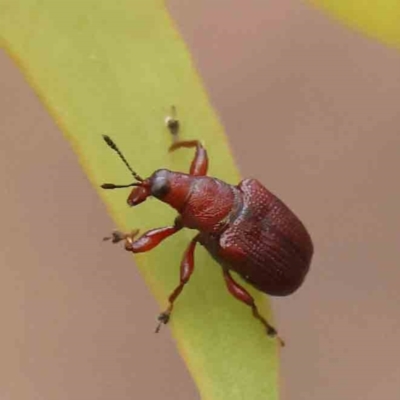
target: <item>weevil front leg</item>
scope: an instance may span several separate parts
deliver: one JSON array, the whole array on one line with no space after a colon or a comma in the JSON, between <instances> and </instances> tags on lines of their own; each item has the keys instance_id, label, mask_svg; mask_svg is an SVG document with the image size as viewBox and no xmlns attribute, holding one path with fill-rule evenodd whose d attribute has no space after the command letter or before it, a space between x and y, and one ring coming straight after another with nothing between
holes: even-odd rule
<instances>
[{"instance_id":1,"label":"weevil front leg","mask_svg":"<svg viewBox=\"0 0 400 400\"><path fill-rule=\"evenodd\" d=\"M114 243L117 243L121 241L125 241L125 249L134 253L138 253L145 252L149 251L155 247L164 240L169 237L176 233L183 228L179 217L177 217L173 226L163 227L150 230L143 234L142 236L135 240L134 239L137 235L139 231L134 229L131 233L127 234L117 231L113 232L111 237L106 237L102 240L110 240Z\"/></svg>"},{"instance_id":2,"label":"weevil front leg","mask_svg":"<svg viewBox=\"0 0 400 400\"><path fill-rule=\"evenodd\" d=\"M180 281L179 285L175 288L168 298L169 302L169 305L167 309L159 315L158 319L159 323L156 328L156 333L158 333L160 329L162 324L167 324L169 320L176 300L181 293L184 287L189 280L193 272L194 268L194 253L196 245L199 239L199 234L194 238L193 238L186 250L183 257L180 268Z\"/></svg>"},{"instance_id":3,"label":"weevil front leg","mask_svg":"<svg viewBox=\"0 0 400 400\"><path fill-rule=\"evenodd\" d=\"M253 316L261 322L266 328L268 336L273 337L277 337L278 341L280 342L281 346L285 345L283 340L277 335L277 331L273 326L269 324L267 320L260 314L253 298L243 287L234 280L227 269L223 269L223 273L226 284L229 291L236 299L246 304L252 308Z\"/></svg>"},{"instance_id":4,"label":"weevil front leg","mask_svg":"<svg viewBox=\"0 0 400 400\"><path fill-rule=\"evenodd\" d=\"M179 132L180 126L179 121L176 117L176 110L174 106L173 106L171 111L172 115L166 118L166 125L173 137L173 143L169 149L170 152L174 151L180 148L196 148L194 159L192 161L190 169L190 175L197 176L204 176L207 174L208 166L208 158L207 151L199 140L188 140L184 141L179 139Z\"/></svg>"},{"instance_id":5,"label":"weevil front leg","mask_svg":"<svg viewBox=\"0 0 400 400\"><path fill-rule=\"evenodd\" d=\"M104 237L103 240L106 241L110 241L113 243L118 243L125 240L125 244L132 243L134 239L140 231L137 229L133 230L129 233L124 233L120 231L116 230L112 232L111 236Z\"/></svg>"}]
</instances>

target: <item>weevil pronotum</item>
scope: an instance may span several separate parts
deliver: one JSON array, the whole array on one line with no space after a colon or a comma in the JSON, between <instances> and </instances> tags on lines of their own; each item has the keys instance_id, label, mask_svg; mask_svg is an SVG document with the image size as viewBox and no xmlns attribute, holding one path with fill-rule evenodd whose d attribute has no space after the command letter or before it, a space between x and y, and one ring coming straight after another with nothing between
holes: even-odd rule
<instances>
[{"instance_id":1,"label":"weevil pronotum","mask_svg":"<svg viewBox=\"0 0 400 400\"><path fill-rule=\"evenodd\" d=\"M134 171L114 142L107 136L103 136L106 143L116 152L133 175L135 182L126 185L102 184L103 189L134 187L127 199L128 206L136 206L152 196L173 207L178 213L173 225L150 230L137 239L138 229L127 234L116 231L104 240L110 239L115 243L124 241L126 250L136 253L149 251L170 236L185 228L196 229L198 232L189 244L183 256L180 269L180 282L170 295L168 308L158 316L157 333L162 324L168 323L176 300L193 273L195 248L197 244L204 246L213 258L220 264L227 289L235 298L251 307L253 316L264 325L269 336L277 336L282 344L276 330L260 313L251 294L232 277L231 271L238 273L243 279L262 292L275 296L287 296L299 288L308 272L313 253L313 245L309 234L304 225L284 203L255 179L244 179L235 187L216 178L206 176L208 167L207 151L199 140L180 140L179 135L179 125L174 106L172 115L166 119L166 124L174 140L168 151L174 151L181 148L195 148L195 155L190 167L189 174L162 169L157 170L148 178L144 179Z\"/></svg>"}]
</instances>

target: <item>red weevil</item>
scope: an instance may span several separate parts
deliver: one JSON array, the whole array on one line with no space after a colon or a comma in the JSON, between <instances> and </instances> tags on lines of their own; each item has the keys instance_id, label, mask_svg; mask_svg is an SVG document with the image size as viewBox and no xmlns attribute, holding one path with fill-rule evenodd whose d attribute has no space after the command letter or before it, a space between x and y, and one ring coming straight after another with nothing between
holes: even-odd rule
<instances>
[{"instance_id":1,"label":"red weevil","mask_svg":"<svg viewBox=\"0 0 400 400\"><path fill-rule=\"evenodd\" d=\"M182 141L178 139L179 121L173 117L167 117L166 124L175 139L169 150L173 151L180 148L195 148L196 152L188 174L162 169L157 170L148 179L143 179L134 171L113 141L107 136L103 136L106 142L119 156L131 172L136 182L126 185L103 184L101 188L108 189L134 187L127 200L128 206L136 206L152 196L173 207L178 213L173 225L150 230L135 240L138 230L127 234L116 231L104 240L110 239L115 243L124 241L126 250L136 253L149 251L165 239L184 228L196 229L198 233L190 242L183 256L180 269L180 283L169 296L169 307L158 316L157 333L161 325L168 323L175 301L194 271L194 253L197 243L205 247L212 257L221 265L224 279L229 292L237 299L251 307L253 316L265 326L269 337L277 336L277 332L259 312L254 300L250 293L232 278L230 271L234 271L255 288L267 294L275 296L287 296L299 288L308 272L313 252L312 240L304 225L292 211L278 198L255 179L244 179L235 187L216 178L206 176L208 167L208 158L206 150L199 140Z\"/></svg>"}]
</instances>

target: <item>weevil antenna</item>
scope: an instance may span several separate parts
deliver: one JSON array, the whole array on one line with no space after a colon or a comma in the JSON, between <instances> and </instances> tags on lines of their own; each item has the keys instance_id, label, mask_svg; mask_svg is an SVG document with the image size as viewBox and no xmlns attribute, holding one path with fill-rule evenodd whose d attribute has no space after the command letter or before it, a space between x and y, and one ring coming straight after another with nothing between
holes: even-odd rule
<instances>
[{"instance_id":1,"label":"weevil antenna","mask_svg":"<svg viewBox=\"0 0 400 400\"><path fill-rule=\"evenodd\" d=\"M103 135L103 139L104 139L108 146L116 152L137 181L142 182L145 180L139 176L132 168L122 153L114 142L109 136L105 135ZM131 184L129 185L113 185L117 187L112 187L114 188L118 187L122 187L137 186L137 184ZM111 189L111 187L106 187L110 189Z\"/></svg>"},{"instance_id":2,"label":"weevil antenna","mask_svg":"<svg viewBox=\"0 0 400 400\"><path fill-rule=\"evenodd\" d=\"M134 183L123 185L118 185L110 183L106 183L101 185L101 188L106 189L110 189L125 188L135 186L141 186L141 183Z\"/></svg>"}]
</instances>

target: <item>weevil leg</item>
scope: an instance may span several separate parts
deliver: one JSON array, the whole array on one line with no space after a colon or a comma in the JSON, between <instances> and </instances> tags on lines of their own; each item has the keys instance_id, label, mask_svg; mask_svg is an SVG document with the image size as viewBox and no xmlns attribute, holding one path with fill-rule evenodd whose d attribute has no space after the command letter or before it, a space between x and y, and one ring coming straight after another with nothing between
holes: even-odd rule
<instances>
[{"instance_id":1,"label":"weevil leg","mask_svg":"<svg viewBox=\"0 0 400 400\"><path fill-rule=\"evenodd\" d=\"M206 149L203 147L202 143L198 140L192 140L188 141L178 141L174 143L170 146L169 151L173 151L179 148L191 148L195 147L196 151L195 155L190 167L190 175L199 176L204 176L207 174L208 166L208 157Z\"/></svg>"},{"instance_id":2,"label":"weevil leg","mask_svg":"<svg viewBox=\"0 0 400 400\"><path fill-rule=\"evenodd\" d=\"M178 226L170 226L168 227L156 228L144 233L141 237L133 241L129 237L125 243L126 250L136 253L146 252L151 250L164 240L179 231L182 228Z\"/></svg>"},{"instance_id":3,"label":"weevil leg","mask_svg":"<svg viewBox=\"0 0 400 400\"><path fill-rule=\"evenodd\" d=\"M166 125L173 137L173 143L169 149L170 152L174 151L180 148L196 148L194 159L192 161L190 169L190 175L199 176L203 176L207 174L208 166L208 158L207 151L199 140L188 140L184 141L179 139L179 132L180 126L179 121L176 117L176 108L172 105L171 116L166 117Z\"/></svg>"},{"instance_id":4,"label":"weevil leg","mask_svg":"<svg viewBox=\"0 0 400 400\"><path fill-rule=\"evenodd\" d=\"M189 280L193 272L194 268L194 253L196 245L199 239L199 235L198 235L192 239L187 248L183 256L180 268L180 281L179 285L175 288L168 298L169 304L168 308L157 317L159 322L156 328L155 332L158 333L162 325L163 324L167 324L170 318L174 305L174 303L182 291L184 287Z\"/></svg>"},{"instance_id":5,"label":"weevil leg","mask_svg":"<svg viewBox=\"0 0 400 400\"><path fill-rule=\"evenodd\" d=\"M238 300L246 304L252 308L253 316L261 322L266 328L268 336L272 337L276 337L282 346L284 346L284 341L278 336L275 328L267 322L267 320L260 314L253 298L243 287L234 280L230 273L227 269L223 269L224 278L228 289L231 294Z\"/></svg>"},{"instance_id":6,"label":"weevil leg","mask_svg":"<svg viewBox=\"0 0 400 400\"><path fill-rule=\"evenodd\" d=\"M124 240L125 242L125 249L134 253L138 253L145 252L149 251L155 247L161 242L167 238L171 236L183 228L179 217L177 217L173 226L157 228L145 232L142 236L135 240L134 239L137 235L139 231L135 230L128 234L123 233L118 231L114 231L111 237L106 237L102 240L111 240L114 244Z\"/></svg>"}]
</instances>

